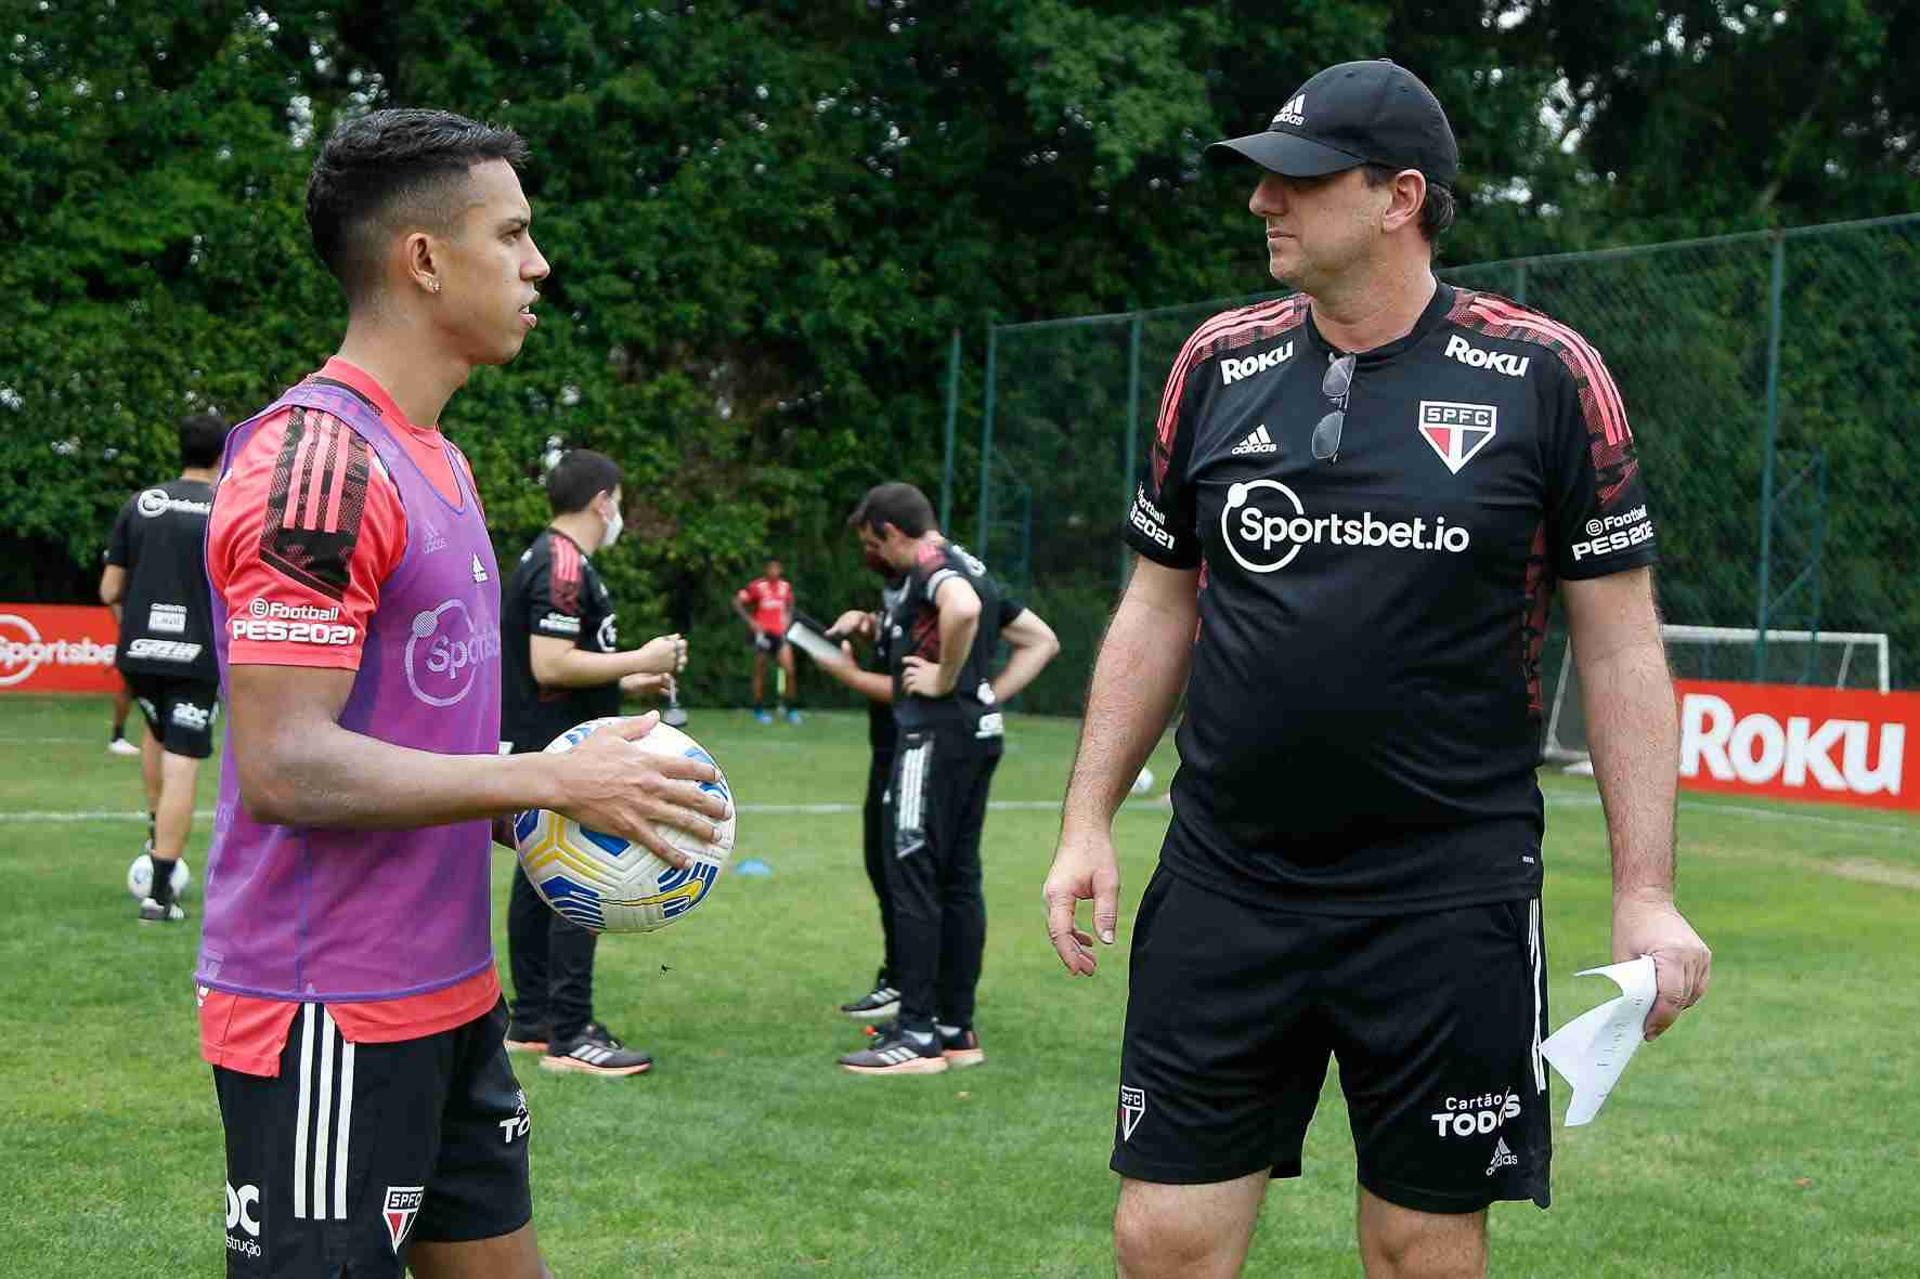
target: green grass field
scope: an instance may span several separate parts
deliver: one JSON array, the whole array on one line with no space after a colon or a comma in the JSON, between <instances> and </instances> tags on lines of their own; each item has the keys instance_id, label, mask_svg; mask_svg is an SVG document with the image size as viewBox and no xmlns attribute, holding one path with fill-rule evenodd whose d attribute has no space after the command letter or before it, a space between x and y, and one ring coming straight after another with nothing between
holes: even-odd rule
<instances>
[{"instance_id":1,"label":"green grass field","mask_svg":"<svg viewBox=\"0 0 1920 1279\"><path fill-rule=\"evenodd\" d=\"M654 936L603 942L596 1000L603 1019L657 1057L651 1075L614 1082L521 1069L532 1113L536 1224L556 1275L1096 1275L1109 1273L1110 1145L1129 924L1167 819L1163 805L1133 804L1117 820L1125 877L1121 940L1092 982L1067 981L1046 942L1038 900L1076 725L1015 719L994 798L1029 803L992 812L984 843L991 932L978 1021L989 1061L976 1070L905 1079L850 1078L832 1064L858 1037L832 1005L859 992L877 960L877 918L860 863L857 812L763 812L763 806L858 802L866 765L862 718L821 714L799 727L760 727L738 713L696 713L691 728L725 765L742 805L739 854L768 860L772 878L730 878L693 920ZM1682 802L1682 905L1716 952L1713 994L1670 1035L1641 1054L1593 1126L1556 1133L1555 1209L1503 1204L1493 1211L1493 1272L1541 1276L1920 1275L1920 822L1856 811L1688 800ZM105 753L106 702L0 699L0 904L0 1275L136 1276L220 1273L223 1161L210 1073L197 1057L191 974L197 927L140 928L122 878L142 836L137 762ZM1574 970L1606 961L1608 879L1604 829L1590 782L1549 778L1547 924L1556 1026L1612 989ZM1247 1269L1251 1275L1352 1275L1353 1160L1337 1086L1331 1079L1306 1149L1306 1177L1272 1189ZM187 853L198 878L207 838L203 820ZM1163 790L1174 760L1166 744L1152 761ZM497 903L504 903L509 861L496 862Z\"/></svg>"}]
</instances>

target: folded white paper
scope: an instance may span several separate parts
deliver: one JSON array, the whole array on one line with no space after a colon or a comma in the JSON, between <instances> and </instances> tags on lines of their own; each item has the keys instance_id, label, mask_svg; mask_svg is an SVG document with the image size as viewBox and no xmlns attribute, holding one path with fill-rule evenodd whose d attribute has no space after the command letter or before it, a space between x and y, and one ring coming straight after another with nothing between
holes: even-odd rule
<instances>
[{"instance_id":1,"label":"folded white paper","mask_svg":"<svg viewBox=\"0 0 1920 1279\"><path fill-rule=\"evenodd\" d=\"M1541 1045L1541 1053L1574 1091L1564 1120L1568 1127L1584 1125L1594 1118L1643 1040L1645 1019L1656 998L1655 966L1652 957L1644 957L1583 971L1577 975L1602 975L1616 982L1623 994L1584 1013L1563 1026Z\"/></svg>"}]
</instances>

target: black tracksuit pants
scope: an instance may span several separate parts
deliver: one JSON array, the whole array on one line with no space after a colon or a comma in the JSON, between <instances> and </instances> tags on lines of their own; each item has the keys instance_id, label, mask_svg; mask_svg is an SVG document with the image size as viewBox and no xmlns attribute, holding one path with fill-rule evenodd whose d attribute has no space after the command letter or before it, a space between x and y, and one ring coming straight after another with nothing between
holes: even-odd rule
<instances>
[{"instance_id":1,"label":"black tracksuit pants","mask_svg":"<svg viewBox=\"0 0 1920 1279\"><path fill-rule=\"evenodd\" d=\"M890 983L901 992L900 1021L910 1029L927 1029L937 1020L950 1025L971 1026L986 934L980 844L991 778L1000 758L1000 741L977 742L965 728L900 732L885 816L890 845L885 870L888 897L892 905L894 941L889 963Z\"/></svg>"}]
</instances>

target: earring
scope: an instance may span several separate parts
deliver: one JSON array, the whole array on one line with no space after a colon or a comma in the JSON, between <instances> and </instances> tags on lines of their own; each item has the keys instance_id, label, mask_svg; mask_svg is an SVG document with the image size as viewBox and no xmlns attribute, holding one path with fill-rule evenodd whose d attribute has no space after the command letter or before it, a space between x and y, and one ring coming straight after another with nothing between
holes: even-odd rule
<instances>
[{"instance_id":1,"label":"earring","mask_svg":"<svg viewBox=\"0 0 1920 1279\"><path fill-rule=\"evenodd\" d=\"M431 291L436 294L440 293L441 289L441 283L439 279L435 278L431 284Z\"/></svg>"}]
</instances>

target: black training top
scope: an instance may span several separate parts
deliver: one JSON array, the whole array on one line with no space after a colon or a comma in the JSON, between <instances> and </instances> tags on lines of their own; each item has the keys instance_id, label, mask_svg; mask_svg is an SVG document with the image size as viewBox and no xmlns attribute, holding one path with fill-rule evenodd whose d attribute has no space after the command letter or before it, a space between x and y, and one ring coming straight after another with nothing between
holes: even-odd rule
<instances>
[{"instance_id":1,"label":"black training top","mask_svg":"<svg viewBox=\"0 0 1920 1279\"><path fill-rule=\"evenodd\" d=\"M965 729L965 738L997 751L1003 734L1002 714L988 681L1004 623L1021 611L980 560L955 543L924 544L900 594L882 622L894 692L893 713L900 732L934 729ZM938 612L934 597L944 583L956 577L970 584L981 600L976 636L951 694L936 698L904 694L902 684L906 658L913 655L938 665L941 659Z\"/></svg>"},{"instance_id":2,"label":"black training top","mask_svg":"<svg viewBox=\"0 0 1920 1279\"><path fill-rule=\"evenodd\" d=\"M1153 447L1127 520L1126 539L1141 555L1171 568L1198 569L1199 615L1164 862L1172 870L1251 900L1309 910L1384 913L1530 896L1539 890L1543 805L1534 777L1540 734L1539 654L1554 579L1597 577L1654 562L1653 528L1623 406L1600 356L1573 330L1501 297L1441 286L1409 335L1357 357L1336 458L1316 461L1309 440L1334 405L1321 388L1335 352L1318 333L1301 295L1214 316L1186 341L1167 382Z\"/></svg>"},{"instance_id":3,"label":"black training top","mask_svg":"<svg viewBox=\"0 0 1920 1279\"><path fill-rule=\"evenodd\" d=\"M213 644L210 593L204 559L205 535L213 497L213 486L199 480L177 479L134 495L121 510L112 531L106 562L128 570L115 663L123 672L172 676L211 683L219 679Z\"/></svg>"},{"instance_id":4,"label":"black training top","mask_svg":"<svg viewBox=\"0 0 1920 1279\"><path fill-rule=\"evenodd\" d=\"M549 528L538 535L518 561L503 592L503 660L502 737L517 754L542 750L555 738L579 723L620 713L621 696L617 680L592 687L543 689L534 678L531 663L531 636L564 639L589 652L604 653L617 651L616 615L610 596L587 554L568 536Z\"/></svg>"}]
</instances>

